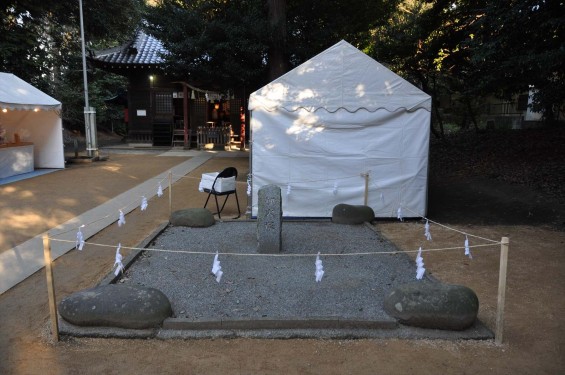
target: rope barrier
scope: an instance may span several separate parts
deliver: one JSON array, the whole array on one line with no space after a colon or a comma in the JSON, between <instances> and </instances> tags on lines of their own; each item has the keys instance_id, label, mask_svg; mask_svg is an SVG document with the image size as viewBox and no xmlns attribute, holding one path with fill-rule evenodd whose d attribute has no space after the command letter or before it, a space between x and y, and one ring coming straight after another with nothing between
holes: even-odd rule
<instances>
[{"instance_id":1,"label":"rope barrier","mask_svg":"<svg viewBox=\"0 0 565 375\"><path fill-rule=\"evenodd\" d=\"M256 253L219 252L180 250L169 249L143 248L121 246L121 249L135 250L140 251L160 252L177 253L199 255L213 255L217 254L222 255L260 257L311 257L319 254L301 253L270 254ZM435 248L430 249L406 250L378 252L366 252L344 253L337 254L333 253L319 253L320 256L328 257L335 256L343 257L350 256L387 255L393 255L407 253L430 252L434 252L454 250L463 250L466 248L458 245L457 247ZM501 242L496 243L482 244L469 246L469 248L474 248L498 246ZM112 245L89 242L83 244L100 247L107 247L114 248L118 246ZM75 241L59 239L51 239L52 241L72 243L75 243Z\"/></svg>"}]
</instances>

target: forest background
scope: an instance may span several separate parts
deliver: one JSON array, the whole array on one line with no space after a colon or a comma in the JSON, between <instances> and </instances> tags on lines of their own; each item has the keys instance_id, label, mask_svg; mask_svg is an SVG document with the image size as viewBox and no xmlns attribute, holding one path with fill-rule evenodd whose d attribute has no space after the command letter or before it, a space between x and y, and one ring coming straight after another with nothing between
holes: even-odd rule
<instances>
[{"instance_id":1,"label":"forest background","mask_svg":"<svg viewBox=\"0 0 565 375\"><path fill-rule=\"evenodd\" d=\"M441 139L449 130L473 127L478 132L483 125L478 119L487 97L510 98L519 93L534 92L531 109L542 113L544 125L555 125L563 115L565 98L565 5L561 1L529 0L490 1L486 0L334 0L112 0L83 0L85 39L89 57L94 51L117 46L131 39L138 27L160 39L168 51L163 68L167 73L189 82L198 81L208 89L225 90L243 85L251 92L281 75L342 39L346 40L432 96L433 100L432 133ZM41 0L3 0L0 30L0 71L10 72L33 84L62 102L64 126L70 130L84 131L84 97L76 94L83 91L79 1ZM103 101L126 87L125 78L95 68L89 64L88 77L91 105L97 108L98 125L105 129L122 122L122 109L108 105ZM442 98L450 98L450 108L441 108Z\"/></svg>"}]
</instances>

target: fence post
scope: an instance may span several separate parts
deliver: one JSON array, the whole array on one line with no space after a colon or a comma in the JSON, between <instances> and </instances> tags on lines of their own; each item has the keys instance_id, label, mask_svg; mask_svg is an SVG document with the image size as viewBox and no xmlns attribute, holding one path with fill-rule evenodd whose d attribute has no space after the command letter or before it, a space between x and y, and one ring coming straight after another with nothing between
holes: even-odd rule
<instances>
[{"instance_id":1,"label":"fence post","mask_svg":"<svg viewBox=\"0 0 565 375\"><path fill-rule=\"evenodd\" d=\"M364 205L367 206L368 204L368 198L369 180L369 171L365 172L367 173L362 173L361 176L364 177L365 181L364 196Z\"/></svg>"},{"instance_id":2,"label":"fence post","mask_svg":"<svg viewBox=\"0 0 565 375\"><path fill-rule=\"evenodd\" d=\"M50 316L52 333L55 341L58 342L59 340L59 335L58 322L56 302L54 282L52 268L51 250L49 237L48 234L44 234L43 238L44 256L46 275L48 293Z\"/></svg>"},{"instance_id":3,"label":"fence post","mask_svg":"<svg viewBox=\"0 0 565 375\"><path fill-rule=\"evenodd\" d=\"M497 309L496 322L495 343L499 345L503 343L503 326L504 318L505 296L506 287L507 269L508 254L509 244L509 237L502 237L501 242L500 265L499 277L498 296Z\"/></svg>"},{"instance_id":4,"label":"fence post","mask_svg":"<svg viewBox=\"0 0 565 375\"><path fill-rule=\"evenodd\" d=\"M169 217L171 216L172 212L172 170L170 170L168 175L169 189Z\"/></svg>"}]
</instances>

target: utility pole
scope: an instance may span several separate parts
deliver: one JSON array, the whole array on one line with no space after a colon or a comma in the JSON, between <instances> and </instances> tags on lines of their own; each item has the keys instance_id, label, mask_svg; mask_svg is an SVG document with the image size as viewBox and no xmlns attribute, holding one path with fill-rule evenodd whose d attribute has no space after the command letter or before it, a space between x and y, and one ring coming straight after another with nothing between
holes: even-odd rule
<instances>
[{"instance_id":1,"label":"utility pole","mask_svg":"<svg viewBox=\"0 0 565 375\"><path fill-rule=\"evenodd\" d=\"M85 48L84 26L83 17L83 11L82 0L79 0L80 20L81 41L82 49L83 76L84 86L85 105L84 110L86 146L87 156L98 159L99 153L97 143L96 116L96 112L95 109L89 106L88 84Z\"/></svg>"}]
</instances>

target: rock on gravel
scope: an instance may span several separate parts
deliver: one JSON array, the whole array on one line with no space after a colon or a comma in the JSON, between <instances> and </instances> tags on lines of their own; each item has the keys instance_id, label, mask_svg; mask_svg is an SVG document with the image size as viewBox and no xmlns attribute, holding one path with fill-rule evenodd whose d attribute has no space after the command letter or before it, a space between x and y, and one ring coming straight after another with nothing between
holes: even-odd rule
<instances>
[{"instance_id":1,"label":"rock on gravel","mask_svg":"<svg viewBox=\"0 0 565 375\"><path fill-rule=\"evenodd\" d=\"M384 309L386 313L395 318L401 323L412 326L448 330L462 330L471 326L477 318L479 302L475 292L466 286L426 282L422 281L399 285L386 296L384 302Z\"/></svg>"},{"instance_id":2,"label":"rock on gravel","mask_svg":"<svg viewBox=\"0 0 565 375\"><path fill-rule=\"evenodd\" d=\"M161 325L164 319L171 316L172 312L171 305L167 297L157 289L131 285L114 285L110 284L84 290L74 293L62 300L59 305L59 313L69 323L80 326L100 326L139 329L157 327Z\"/></svg>"}]
</instances>

